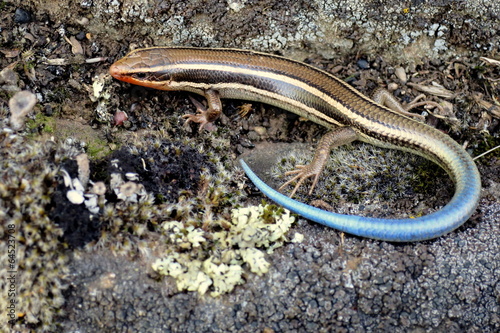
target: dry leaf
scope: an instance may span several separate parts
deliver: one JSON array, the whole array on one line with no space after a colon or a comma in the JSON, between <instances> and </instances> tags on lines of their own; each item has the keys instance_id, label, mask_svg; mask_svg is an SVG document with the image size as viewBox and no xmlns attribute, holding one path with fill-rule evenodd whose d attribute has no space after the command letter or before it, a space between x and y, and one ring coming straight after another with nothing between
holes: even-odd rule
<instances>
[{"instance_id":1,"label":"dry leaf","mask_svg":"<svg viewBox=\"0 0 500 333\"><path fill-rule=\"evenodd\" d=\"M432 86L426 86L410 82L406 84L414 88L419 91L436 96L444 98L450 98L454 97L454 96L453 92L441 86L436 84Z\"/></svg>"},{"instance_id":2,"label":"dry leaf","mask_svg":"<svg viewBox=\"0 0 500 333\"><path fill-rule=\"evenodd\" d=\"M483 99L483 95L480 93L474 93L473 96L474 100L483 108L489 113L493 116L497 118L500 118L500 107Z\"/></svg>"},{"instance_id":3,"label":"dry leaf","mask_svg":"<svg viewBox=\"0 0 500 333\"><path fill-rule=\"evenodd\" d=\"M66 59L61 58L57 58L55 59L47 59L46 62L49 65L57 65L55 66L63 65L67 65L68 63Z\"/></svg>"},{"instance_id":4,"label":"dry leaf","mask_svg":"<svg viewBox=\"0 0 500 333\"><path fill-rule=\"evenodd\" d=\"M3 53L6 58L12 58L17 57L20 53L21 52L20 49L0 49L0 52Z\"/></svg>"},{"instance_id":5,"label":"dry leaf","mask_svg":"<svg viewBox=\"0 0 500 333\"><path fill-rule=\"evenodd\" d=\"M72 47L72 53L75 55L79 54L83 54L83 48L78 40L73 36L72 36L68 39L65 35L64 38Z\"/></svg>"},{"instance_id":6,"label":"dry leaf","mask_svg":"<svg viewBox=\"0 0 500 333\"><path fill-rule=\"evenodd\" d=\"M500 66L500 61L493 59L484 57L480 57L480 61L481 60L491 65Z\"/></svg>"}]
</instances>

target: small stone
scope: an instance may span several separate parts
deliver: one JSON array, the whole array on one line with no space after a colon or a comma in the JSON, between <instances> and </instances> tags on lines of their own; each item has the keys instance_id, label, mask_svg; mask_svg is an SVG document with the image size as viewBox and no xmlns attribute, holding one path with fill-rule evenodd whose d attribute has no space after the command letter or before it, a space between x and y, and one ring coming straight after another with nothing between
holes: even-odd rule
<instances>
[{"instance_id":1,"label":"small stone","mask_svg":"<svg viewBox=\"0 0 500 333\"><path fill-rule=\"evenodd\" d=\"M387 87L387 90L391 92L391 91L395 91L398 87L398 84L397 84L393 82L391 83L389 83Z\"/></svg>"},{"instance_id":2,"label":"small stone","mask_svg":"<svg viewBox=\"0 0 500 333\"><path fill-rule=\"evenodd\" d=\"M89 160L88 155L83 153L75 157L78 167L78 177L83 187L86 187L89 179L90 173L90 164Z\"/></svg>"},{"instance_id":3,"label":"small stone","mask_svg":"<svg viewBox=\"0 0 500 333\"><path fill-rule=\"evenodd\" d=\"M17 8L14 15L14 19L15 23L24 24L22 23L27 23L31 22L32 18L30 12L27 11L21 8Z\"/></svg>"},{"instance_id":4,"label":"small stone","mask_svg":"<svg viewBox=\"0 0 500 333\"><path fill-rule=\"evenodd\" d=\"M252 140L258 140L259 138L259 137L256 132L252 131L248 133L248 138L240 138L239 145L240 145L245 148L251 148L249 149L255 148L255 146L252 142ZM251 134L253 135L250 135Z\"/></svg>"},{"instance_id":5,"label":"small stone","mask_svg":"<svg viewBox=\"0 0 500 333\"><path fill-rule=\"evenodd\" d=\"M3 84L12 86L16 86L19 79L17 73L11 68L7 67L0 71L0 84Z\"/></svg>"},{"instance_id":6,"label":"small stone","mask_svg":"<svg viewBox=\"0 0 500 333\"><path fill-rule=\"evenodd\" d=\"M405 71L404 68L400 67L397 67L395 70L395 74L401 82L406 83L407 81L407 76Z\"/></svg>"},{"instance_id":7,"label":"small stone","mask_svg":"<svg viewBox=\"0 0 500 333\"><path fill-rule=\"evenodd\" d=\"M117 111L114 116L114 124L115 126L119 126L123 124L128 118L128 116L125 112L121 111Z\"/></svg>"},{"instance_id":8,"label":"small stone","mask_svg":"<svg viewBox=\"0 0 500 333\"><path fill-rule=\"evenodd\" d=\"M258 133L254 131L250 131L247 135L248 140L240 140L240 142L244 147L249 148L253 148L253 144L252 141L257 141L261 139L261 137Z\"/></svg>"},{"instance_id":9,"label":"small stone","mask_svg":"<svg viewBox=\"0 0 500 333\"><path fill-rule=\"evenodd\" d=\"M36 104L37 100L36 95L28 91L20 91L13 96L9 101L9 107L11 115L10 118L10 123L11 127L15 130L19 130L23 128L26 115L31 111Z\"/></svg>"},{"instance_id":10,"label":"small stone","mask_svg":"<svg viewBox=\"0 0 500 333\"><path fill-rule=\"evenodd\" d=\"M76 35L76 39L80 41L84 40L85 38L85 32L82 31L80 32Z\"/></svg>"},{"instance_id":11,"label":"small stone","mask_svg":"<svg viewBox=\"0 0 500 333\"><path fill-rule=\"evenodd\" d=\"M44 111L43 111L45 115L50 116L54 115L53 114L53 109L51 105L50 104L46 104L44 107Z\"/></svg>"},{"instance_id":12,"label":"small stone","mask_svg":"<svg viewBox=\"0 0 500 333\"><path fill-rule=\"evenodd\" d=\"M363 59L359 59L357 62L358 67L360 67L362 69L369 69L370 67L369 63L367 63L369 62Z\"/></svg>"},{"instance_id":13,"label":"small stone","mask_svg":"<svg viewBox=\"0 0 500 333\"><path fill-rule=\"evenodd\" d=\"M265 127L261 126L256 126L252 129L256 132L261 136L262 136L266 135L267 131L267 129Z\"/></svg>"}]
</instances>

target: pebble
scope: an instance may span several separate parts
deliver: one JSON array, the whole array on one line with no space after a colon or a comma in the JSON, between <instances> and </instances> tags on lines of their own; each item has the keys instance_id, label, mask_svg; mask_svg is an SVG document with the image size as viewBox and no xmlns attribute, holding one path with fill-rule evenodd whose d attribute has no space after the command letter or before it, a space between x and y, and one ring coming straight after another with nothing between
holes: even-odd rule
<instances>
[{"instance_id":1,"label":"pebble","mask_svg":"<svg viewBox=\"0 0 500 333\"><path fill-rule=\"evenodd\" d=\"M90 174L90 162L88 156L88 155L83 153L75 157L78 167L78 178L83 186L84 187L86 187L89 180Z\"/></svg>"},{"instance_id":2,"label":"pebble","mask_svg":"<svg viewBox=\"0 0 500 333\"><path fill-rule=\"evenodd\" d=\"M115 126L119 126L124 124L124 122L128 120L128 116L125 112L121 111L117 111L114 116L114 124Z\"/></svg>"},{"instance_id":3,"label":"pebble","mask_svg":"<svg viewBox=\"0 0 500 333\"><path fill-rule=\"evenodd\" d=\"M48 116L52 116L53 114L53 109L51 105L50 104L46 104L44 107L44 114Z\"/></svg>"},{"instance_id":4,"label":"pebble","mask_svg":"<svg viewBox=\"0 0 500 333\"><path fill-rule=\"evenodd\" d=\"M254 131L250 131L247 135L248 141L246 140L241 140L240 143L245 147L250 148L252 140L253 141L257 141L260 139L260 135L256 132Z\"/></svg>"},{"instance_id":5,"label":"pebble","mask_svg":"<svg viewBox=\"0 0 500 333\"><path fill-rule=\"evenodd\" d=\"M362 69L368 69L370 68L370 64L368 63L369 62L363 59L359 59L357 62L358 67L360 67Z\"/></svg>"},{"instance_id":6,"label":"pebble","mask_svg":"<svg viewBox=\"0 0 500 333\"><path fill-rule=\"evenodd\" d=\"M251 140L258 140L259 138L259 136L254 131L250 131L252 132L249 132L248 137L250 139L240 139L240 142L239 142L242 147L249 148L254 148L255 146L252 142ZM254 133L253 134L253 135L250 134Z\"/></svg>"},{"instance_id":7,"label":"pebble","mask_svg":"<svg viewBox=\"0 0 500 333\"><path fill-rule=\"evenodd\" d=\"M86 38L85 34L86 33L82 31L80 32L76 35L76 39L80 41L82 41Z\"/></svg>"},{"instance_id":8,"label":"pebble","mask_svg":"<svg viewBox=\"0 0 500 333\"><path fill-rule=\"evenodd\" d=\"M18 80L18 76L17 73L11 68L7 67L0 71L0 84L10 85L15 86L13 85L17 85Z\"/></svg>"},{"instance_id":9,"label":"pebble","mask_svg":"<svg viewBox=\"0 0 500 333\"><path fill-rule=\"evenodd\" d=\"M392 82L393 83L389 83L387 87L387 90L391 91L395 91L398 87L398 85L397 84Z\"/></svg>"},{"instance_id":10,"label":"pebble","mask_svg":"<svg viewBox=\"0 0 500 333\"><path fill-rule=\"evenodd\" d=\"M395 70L395 74L396 76L401 82L406 83L407 81L407 76L405 71L403 67L397 67Z\"/></svg>"},{"instance_id":11,"label":"pebble","mask_svg":"<svg viewBox=\"0 0 500 333\"><path fill-rule=\"evenodd\" d=\"M27 11L21 8L17 8L14 15L14 19L15 23L24 24L22 23L27 23L31 22L32 18L30 13Z\"/></svg>"},{"instance_id":12,"label":"pebble","mask_svg":"<svg viewBox=\"0 0 500 333\"><path fill-rule=\"evenodd\" d=\"M260 135L262 135L260 136L266 135L267 131L267 129L265 127L261 126L256 126L252 129L256 132Z\"/></svg>"},{"instance_id":13,"label":"pebble","mask_svg":"<svg viewBox=\"0 0 500 333\"><path fill-rule=\"evenodd\" d=\"M9 107L11 115L10 118L10 124L13 130L21 130L24 126L25 118L27 114L31 111L36 104L37 100L36 95L28 91L20 91L13 96L9 101Z\"/></svg>"}]
</instances>

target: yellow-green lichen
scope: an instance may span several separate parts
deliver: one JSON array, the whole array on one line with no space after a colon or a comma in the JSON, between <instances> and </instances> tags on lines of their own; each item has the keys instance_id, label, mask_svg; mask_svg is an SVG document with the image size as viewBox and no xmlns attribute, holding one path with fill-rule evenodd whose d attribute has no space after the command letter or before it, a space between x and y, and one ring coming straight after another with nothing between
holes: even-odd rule
<instances>
[{"instance_id":1,"label":"yellow-green lichen","mask_svg":"<svg viewBox=\"0 0 500 333\"><path fill-rule=\"evenodd\" d=\"M265 252L270 253L287 241L286 234L295 220L288 211L269 204L243 208L233 209L231 221L218 221L220 231L209 233L202 228L191 225L186 226L182 223L177 221L168 221L163 224L163 232L167 239L168 248L165 257L156 260L152 267L156 271L161 274L173 277L179 290L196 291L203 295L210 290L210 295L215 297L233 290L235 286L243 283L244 268L248 267L250 271L260 276L267 273L270 265L265 256Z\"/></svg>"}]
</instances>

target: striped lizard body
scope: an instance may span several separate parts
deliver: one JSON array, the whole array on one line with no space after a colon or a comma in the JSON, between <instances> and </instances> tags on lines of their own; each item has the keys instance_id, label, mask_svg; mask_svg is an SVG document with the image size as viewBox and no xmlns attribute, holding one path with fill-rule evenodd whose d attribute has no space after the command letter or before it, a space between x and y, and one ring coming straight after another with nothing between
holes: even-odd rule
<instances>
[{"instance_id":1,"label":"striped lizard body","mask_svg":"<svg viewBox=\"0 0 500 333\"><path fill-rule=\"evenodd\" d=\"M187 91L199 94L207 98L209 107L206 111L200 107L197 115L186 115L187 121L200 122L200 129L218 118L222 108L219 98L250 100L274 105L309 119L332 130L331 134L320 143L321 152L316 154L319 160L306 167L292 172L298 174L299 186L305 178L314 176L316 180L322 170L331 147L357 140L388 148L404 150L423 156L445 169L455 183L455 193L449 203L441 209L428 215L416 218L396 219L384 219L346 215L329 212L301 203L286 196L271 188L259 179L243 160L241 164L248 176L261 191L277 203L311 220L345 232L365 237L398 242L416 241L434 238L450 232L464 223L473 214L479 201L481 185L479 172L469 154L458 144L447 135L425 124L415 121L368 98L331 74L306 64L281 57L252 51L229 49L152 47L133 51L111 66L110 72L113 77L123 81L147 87L170 91Z\"/></svg>"}]
</instances>

